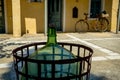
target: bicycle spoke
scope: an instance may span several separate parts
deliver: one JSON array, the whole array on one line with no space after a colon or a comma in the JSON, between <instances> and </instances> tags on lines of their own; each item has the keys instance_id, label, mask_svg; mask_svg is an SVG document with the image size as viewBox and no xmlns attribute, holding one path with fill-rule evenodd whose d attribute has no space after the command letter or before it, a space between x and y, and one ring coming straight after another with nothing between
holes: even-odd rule
<instances>
[{"instance_id":1,"label":"bicycle spoke","mask_svg":"<svg viewBox=\"0 0 120 80\"><path fill-rule=\"evenodd\" d=\"M100 31L101 29L100 30L101 26L101 23L98 21L97 20L94 26L95 31Z\"/></svg>"},{"instance_id":2,"label":"bicycle spoke","mask_svg":"<svg viewBox=\"0 0 120 80\"><path fill-rule=\"evenodd\" d=\"M108 27L107 21L104 19L103 18L101 25L102 23L102 27L101 31L103 32L107 30L107 25Z\"/></svg>"},{"instance_id":3,"label":"bicycle spoke","mask_svg":"<svg viewBox=\"0 0 120 80\"><path fill-rule=\"evenodd\" d=\"M97 20L95 27L94 27L96 31L105 32L108 28L108 23L106 19L104 18L100 18L98 22Z\"/></svg>"},{"instance_id":4,"label":"bicycle spoke","mask_svg":"<svg viewBox=\"0 0 120 80\"><path fill-rule=\"evenodd\" d=\"M86 21L81 20L80 21L76 23L75 28L76 32L84 32L88 31L89 25L88 27L88 23L84 22Z\"/></svg>"}]
</instances>

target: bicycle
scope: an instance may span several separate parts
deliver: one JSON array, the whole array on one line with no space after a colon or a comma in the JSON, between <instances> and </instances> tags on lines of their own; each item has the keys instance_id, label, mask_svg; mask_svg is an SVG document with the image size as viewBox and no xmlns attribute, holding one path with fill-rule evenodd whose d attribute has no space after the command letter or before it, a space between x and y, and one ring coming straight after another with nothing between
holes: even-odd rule
<instances>
[{"instance_id":1,"label":"bicycle","mask_svg":"<svg viewBox=\"0 0 120 80\"><path fill-rule=\"evenodd\" d=\"M105 13L100 15L102 16L98 16L95 20L94 22L93 20L93 25L92 25L94 30L96 31L103 32L107 31L108 30L109 22L107 18L109 15L104 12ZM90 28L90 24L88 18L88 13L84 13L85 17L86 18L78 20L75 24L75 31L78 32L87 32Z\"/></svg>"}]
</instances>

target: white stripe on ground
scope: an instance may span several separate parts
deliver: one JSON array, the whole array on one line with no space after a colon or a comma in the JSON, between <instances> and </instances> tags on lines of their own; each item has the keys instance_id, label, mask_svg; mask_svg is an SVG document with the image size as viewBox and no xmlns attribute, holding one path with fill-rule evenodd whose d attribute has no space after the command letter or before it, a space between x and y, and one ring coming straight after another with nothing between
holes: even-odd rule
<instances>
[{"instance_id":1,"label":"white stripe on ground","mask_svg":"<svg viewBox=\"0 0 120 80\"><path fill-rule=\"evenodd\" d=\"M3 63L5 64L0 64L0 68L5 68L12 67L12 63Z\"/></svg>"},{"instance_id":2,"label":"white stripe on ground","mask_svg":"<svg viewBox=\"0 0 120 80\"><path fill-rule=\"evenodd\" d=\"M92 57L92 61L102 61L109 60L120 59L120 55L118 56L102 56L96 57Z\"/></svg>"},{"instance_id":3,"label":"white stripe on ground","mask_svg":"<svg viewBox=\"0 0 120 80\"><path fill-rule=\"evenodd\" d=\"M101 56L97 57L92 57L92 61L104 61L109 60L120 59L120 56L106 56L102 57L104 56ZM12 67L13 63L2 63L4 64L0 64L0 68L7 68ZM21 66L21 64L18 65Z\"/></svg>"},{"instance_id":4,"label":"white stripe on ground","mask_svg":"<svg viewBox=\"0 0 120 80\"><path fill-rule=\"evenodd\" d=\"M100 57L92 57L92 61L102 61L107 60L107 58L102 56L98 56Z\"/></svg>"},{"instance_id":5,"label":"white stripe on ground","mask_svg":"<svg viewBox=\"0 0 120 80\"><path fill-rule=\"evenodd\" d=\"M120 39L120 38L96 38L94 39L95 38L91 39L82 39L87 41L88 40L88 41L91 40L116 40Z\"/></svg>"},{"instance_id":6,"label":"white stripe on ground","mask_svg":"<svg viewBox=\"0 0 120 80\"><path fill-rule=\"evenodd\" d=\"M9 44L10 43L18 44L19 43L31 43L42 42L46 42L46 40L40 40L36 41L13 41L5 42ZM70 40L66 39L68 40L56 40L59 42L65 42L76 41L73 39L68 39Z\"/></svg>"},{"instance_id":7,"label":"white stripe on ground","mask_svg":"<svg viewBox=\"0 0 120 80\"><path fill-rule=\"evenodd\" d=\"M117 53L107 49L101 47L91 43L80 39L71 35L67 34L66 33L67 36L78 41L87 45L94 48L99 50L107 54L107 55L114 56L112 55L116 56L114 55L119 56L119 53Z\"/></svg>"},{"instance_id":8,"label":"white stripe on ground","mask_svg":"<svg viewBox=\"0 0 120 80\"><path fill-rule=\"evenodd\" d=\"M118 59L120 59L120 56L104 56L107 58L111 60Z\"/></svg>"}]
</instances>

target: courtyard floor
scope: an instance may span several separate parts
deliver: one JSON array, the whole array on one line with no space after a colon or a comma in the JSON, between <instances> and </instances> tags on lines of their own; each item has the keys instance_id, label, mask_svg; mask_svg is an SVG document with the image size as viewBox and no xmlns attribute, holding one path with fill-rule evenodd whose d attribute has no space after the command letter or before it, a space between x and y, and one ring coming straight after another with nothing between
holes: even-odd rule
<instances>
[{"instance_id":1,"label":"courtyard floor","mask_svg":"<svg viewBox=\"0 0 120 80\"><path fill-rule=\"evenodd\" d=\"M87 33L57 33L57 41L60 42L74 43L78 44L82 44L89 47L93 49L94 52L92 58L91 76L90 80L120 80L120 33L118 34L113 33L109 32L102 32L104 33L96 32L89 32ZM4 34L0 34L0 80L16 80L16 78L13 66L13 61L12 50L20 46L32 43L39 42L46 42L48 37L43 34L29 35L30 34L23 35L23 36L19 38L15 38L11 35Z\"/></svg>"}]
</instances>

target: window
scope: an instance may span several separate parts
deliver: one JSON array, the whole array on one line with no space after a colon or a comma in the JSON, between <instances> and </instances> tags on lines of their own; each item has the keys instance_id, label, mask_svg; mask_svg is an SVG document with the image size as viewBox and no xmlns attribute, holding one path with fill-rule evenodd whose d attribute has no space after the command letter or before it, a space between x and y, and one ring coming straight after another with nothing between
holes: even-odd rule
<instances>
[{"instance_id":1,"label":"window","mask_svg":"<svg viewBox=\"0 0 120 80\"><path fill-rule=\"evenodd\" d=\"M91 18L95 18L100 14L101 10L101 0L91 0L90 12L90 16Z\"/></svg>"},{"instance_id":2,"label":"window","mask_svg":"<svg viewBox=\"0 0 120 80\"><path fill-rule=\"evenodd\" d=\"M42 2L42 0L29 0L29 2Z\"/></svg>"},{"instance_id":3,"label":"window","mask_svg":"<svg viewBox=\"0 0 120 80\"><path fill-rule=\"evenodd\" d=\"M72 14L74 15L71 17L76 18L78 18L78 8L76 7L74 7L72 12L74 12Z\"/></svg>"}]
</instances>

